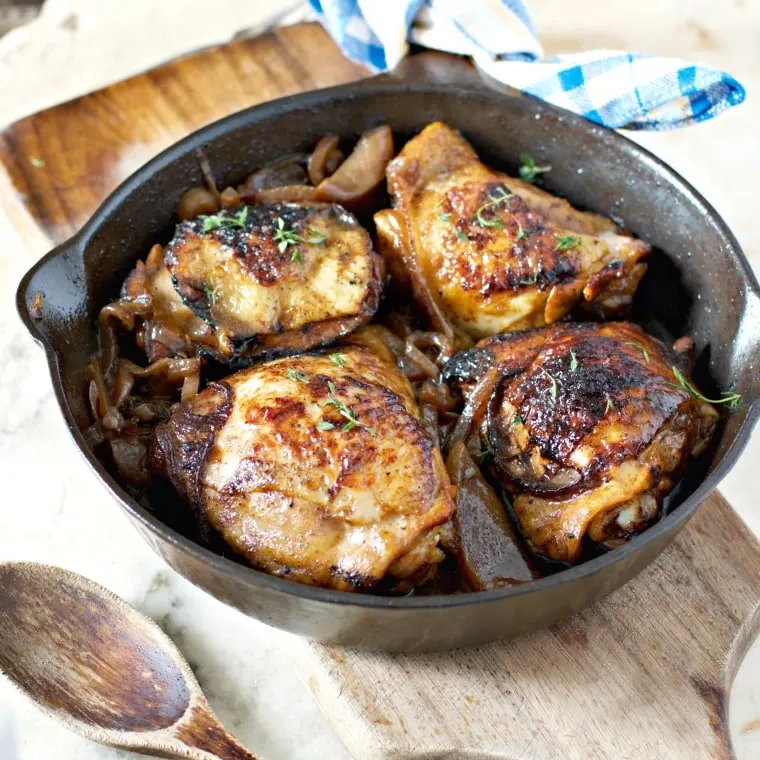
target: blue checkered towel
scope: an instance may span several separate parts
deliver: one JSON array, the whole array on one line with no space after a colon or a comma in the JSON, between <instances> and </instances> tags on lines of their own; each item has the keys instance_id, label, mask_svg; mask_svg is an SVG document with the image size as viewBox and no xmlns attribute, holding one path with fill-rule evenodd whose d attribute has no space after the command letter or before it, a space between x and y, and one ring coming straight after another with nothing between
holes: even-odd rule
<instances>
[{"instance_id":1,"label":"blue checkered towel","mask_svg":"<svg viewBox=\"0 0 760 760\"><path fill-rule=\"evenodd\" d=\"M499 81L611 128L664 130L673 129L709 119L744 100L746 92L740 83L724 71L678 59L618 51L602 50L545 58L535 32L535 28L522 0L308 0L322 22L347 56L379 72L392 68L406 55L409 41L430 48L471 56L481 70Z\"/></svg>"}]
</instances>

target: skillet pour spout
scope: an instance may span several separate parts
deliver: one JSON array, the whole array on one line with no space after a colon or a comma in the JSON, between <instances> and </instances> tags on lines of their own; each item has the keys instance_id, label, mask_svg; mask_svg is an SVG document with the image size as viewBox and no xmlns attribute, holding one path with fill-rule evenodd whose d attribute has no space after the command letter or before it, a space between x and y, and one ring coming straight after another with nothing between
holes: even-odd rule
<instances>
[{"instance_id":1,"label":"skillet pour spout","mask_svg":"<svg viewBox=\"0 0 760 760\"><path fill-rule=\"evenodd\" d=\"M433 69L406 79L388 76L277 100L239 112L199 130L154 158L111 194L79 233L47 255L26 274L19 287L17 301L22 320L45 349L58 403L76 445L145 540L173 568L217 598L269 624L324 642L380 650L426 650L477 645L543 627L594 603L641 571L666 547L738 458L760 413L760 288L734 236L708 202L680 176L644 149L620 135L534 99L506 94L473 82L471 69L465 78ZM202 547L164 523L130 496L89 447L83 433L89 426L84 370L95 345L95 322L99 308L115 296L127 272L155 241L170 239L178 199L188 186L203 183L197 154L201 147L214 175L222 185L238 183L247 172L280 156L305 150L324 135L335 134L351 138L381 123L390 125L399 144L431 121L443 121L462 131L487 162L514 171L523 152L554 168L545 180L546 188L583 208L614 217L655 249L634 306L634 319L666 341L687 334L695 339L695 380L707 394L728 390L742 394L743 403L735 413L723 413L712 448L692 466L670 501L668 515L625 546L557 574L522 585L460 595L389 597L353 594L302 585L265 574Z\"/></svg>"}]
</instances>

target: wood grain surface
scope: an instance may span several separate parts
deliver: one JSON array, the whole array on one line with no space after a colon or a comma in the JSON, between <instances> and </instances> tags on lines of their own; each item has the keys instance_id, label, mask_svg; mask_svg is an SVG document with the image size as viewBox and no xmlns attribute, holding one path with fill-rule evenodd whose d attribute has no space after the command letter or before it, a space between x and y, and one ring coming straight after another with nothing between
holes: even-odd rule
<instances>
[{"instance_id":1,"label":"wood grain surface","mask_svg":"<svg viewBox=\"0 0 760 760\"><path fill-rule=\"evenodd\" d=\"M712 495L669 550L641 575L600 604L562 624L530 636L476 650L429 655L386 655L337 650L283 635L305 679L346 745L359 760L417 758L580 760L599 758L722 760L731 756L725 721L727 687L748 643L758 630L757 602L760 597L760 546L728 504L717 493ZM18 122L0 135L0 199L26 240L36 236L58 243L79 228L106 194L142 163L188 132L228 113L278 96L354 80L367 73L345 59L318 25L300 25L202 52Z\"/></svg>"}]
</instances>

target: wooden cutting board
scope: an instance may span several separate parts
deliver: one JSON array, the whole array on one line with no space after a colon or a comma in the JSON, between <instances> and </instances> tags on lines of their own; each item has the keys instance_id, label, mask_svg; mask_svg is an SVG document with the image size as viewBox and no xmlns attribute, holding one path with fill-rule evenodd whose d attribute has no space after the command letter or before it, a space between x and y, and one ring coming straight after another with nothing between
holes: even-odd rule
<instances>
[{"instance_id":1,"label":"wooden cutting board","mask_svg":"<svg viewBox=\"0 0 760 760\"><path fill-rule=\"evenodd\" d=\"M720 760L731 757L725 719L728 689L745 650L760 627L760 546L725 500L715 492L672 546L645 572L603 602L564 623L529 636L475 650L427 655L370 654L324 647L283 634L283 645L291 650L305 680L344 742L358 760L418 758L581 760L593 758ZM26 240L60 242L79 228L106 194L141 164L188 132L231 112L276 97L366 77L364 69L347 61L319 26L304 24L207 50L20 121L0 134L0 198Z\"/></svg>"}]
</instances>

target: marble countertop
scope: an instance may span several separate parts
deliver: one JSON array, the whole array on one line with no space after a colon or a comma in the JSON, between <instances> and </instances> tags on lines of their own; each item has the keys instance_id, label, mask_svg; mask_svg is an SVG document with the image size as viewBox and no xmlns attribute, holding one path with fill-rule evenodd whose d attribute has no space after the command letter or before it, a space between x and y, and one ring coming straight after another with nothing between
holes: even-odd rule
<instances>
[{"instance_id":1,"label":"marble countertop","mask_svg":"<svg viewBox=\"0 0 760 760\"><path fill-rule=\"evenodd\" d=\"M166 567L134 531L71 444L54 401L43 355L27 336L13 311L15 284L35 258L45 251L47 240L17 229L0 211L0 343L4 360L0 365L0 470L5 496L0 517L0 558L42 561L63 566L95 579L158 621L186 655L219 718L247 745L268 760L322 758L349 760L346 753L298 677L290 654L299 642L290 635L269 628L212 599ZM739 0L718 4L679 0L641 0L634 11L627 0L596 0L569 14L562 0L546 0L530 4L548 52L598 47L642 50L703 60L728 70L748 87L748 102L717 119L682 132L635 135L636 139L670 163L707 196L736 232L756 270L760 270L760 226L754 224L757 203L748 186L760 172L757 126L760 121L760 56L757 52L757 31L760 27L760 0ZM274 4L288 12L297 4L220 0L210 15L201 0L136 0L129 4L108 0L50 0L41 20L0 40L0 124L128 75L179 54L228 39L241 30L261 28ZM96 746L61 729L30 706L5 679L0 679L0 757L9 760L127 758L127 753ZM760 646L756 644L743 664L732 694L730 723L739 760L760 757L760 684L754 676L760 667ZM752 471L760 456L760 435L755 435L743 457L720 488L753 531L760 537L760 489Z\"/></svg>"}]
</instances>

